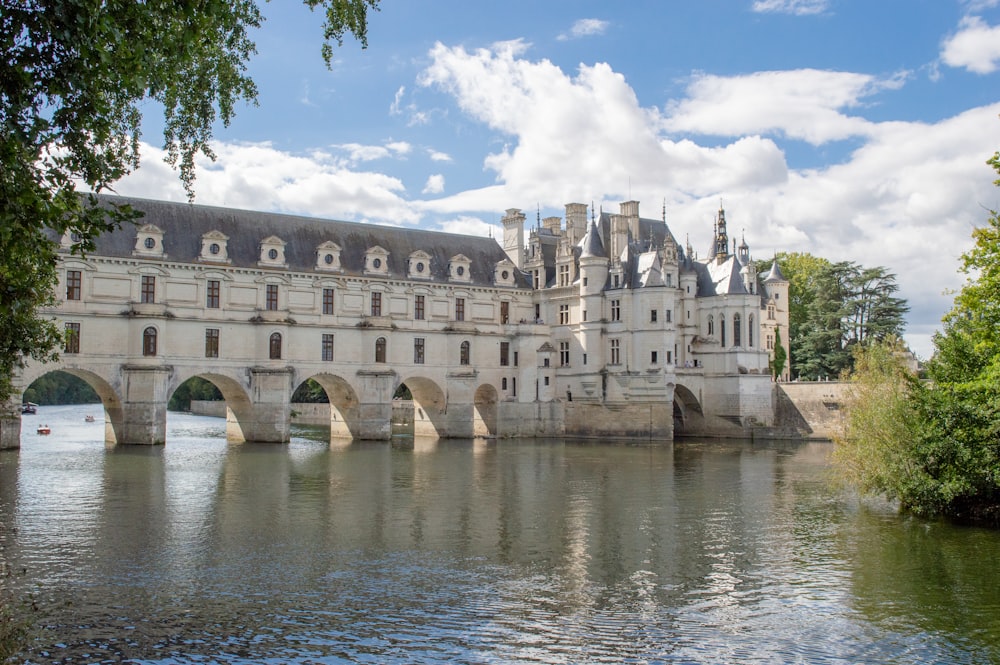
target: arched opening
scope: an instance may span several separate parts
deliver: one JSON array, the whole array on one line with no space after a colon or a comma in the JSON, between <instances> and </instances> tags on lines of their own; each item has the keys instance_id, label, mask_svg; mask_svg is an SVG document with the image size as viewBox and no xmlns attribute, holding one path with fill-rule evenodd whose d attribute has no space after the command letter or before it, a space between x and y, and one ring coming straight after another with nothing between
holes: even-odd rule
<instances>
[{"instance_id":1,"label":"arched opening","mask_svg":"<svg viewBox=\"0 0 1000 665\"><path fill-rule=\"evenodd\" d=\"M410 377L405 380L394 393L394 404L397 395L401 395L401 391L404 387L411 394L413 417L413 437L444 437L448 435L445 419L447 401L443 390L432 380L421 377Z\"/></svg>"},{"instance_id":2,"label":"arched opening","mask_svg":"<svg viewBox=\"0 0 1000 665\"><path fill-rule=\"evenodd\" d=\"M710 314L707 318L707 336L711 338L714 334L714 317Z\"/></svg>"},{"instance_id":3,"label":"arched opening","mask_svg":"<svg viewBox=\"0 0 1000 665\"><path fill-rule=\"evenodd\" d=\"M386 338L382 337L376 338L375 347L375 363L386 363L386 349L387 345Z\"/></svg>"},{"instance_id":4,"label":"arched opening","mask_svg":"<svg viewBox=\"0 0 1000 665\"><path fill-rule=\"evenodd\" d=\"M269 359L281 359L282 355L282 337L280 333L275 332L270 335L269 342Z\"/></svg>"},{"instance_id":5,"label":"arched opening","mask_svg":"<svg viewBox=\"0 0 1000 665\"><path fill-rule=\"evenodd\" d=\"M674 389L673 414L673 423L674 437L689 435L696 435L702 431L704 426L704 418L702 408L697 398L689 389L682 385L676 385Z\"/></svg>"},{"instance_id":6,"label":"arched opening","mask_svg":"<svg viewBox=\"0 0 1000 665\"><path fill-rule=\"evenodd\" d=\"M476 391L474 401L474 416L473 431L475 436L491 438L496 436L498 395L496 388L489 384L483 384Z\"/></svg>"},{"instance_id":7,"label":"arched opening","mask_svg":"<svg viewBox=\"0 0 1000 665\"><path fill-rule=\"evenodd\" d=\"M747 344L748 348L753 348L754 344L754 317L751 313L748 318L748 322L747 335L748 340Z\"/></svg>"},{"instance_id":8,"label":"arched opening","mask_svg":"<svg viewBox=\"0 0 1000 665\"><path fill-rule=\"evenodd\" d=\"M733 316L733 345L737 347L741 346L741 318L739 313L735 313Z\"/></svg>"},{"instance_id":9,"label":"arched opening","mask_svg":"<svg viewBox=\"0 0 1000 665\"><path fill-rule=\"evenodd\" d=\"M329 439L350 439L359 437L359 400L354 390L346 380L338 376L330 374L319 374L308 379L298 386L292 397L292 418L295 425L329 427Z\"/></svg>"},{"instance_id":10,"label":"arched opening","mask_svg":"<svg viewBox=\"0 0 1000 665\"><path fill-rule=\"evenodd\" d=\"M167 409L167 419L173 418L171 413L178 415L183 414L187 417L225 418L224 428L226 440L231 443L241 443L247 441L247 435L254 421L253 406L248 396L238 381L224 375L205 373L190 376L186 378L178 377L179 383L171 389Z\"/></svg>"},{"instance_id":11,"label":"arched opening","mask_svg":"<svg viewBox=\"0 0 1000 665\"><path fill-rule=\"evenodd\" d=\"M460 357L459 359L460 365L470 365L471 346L469 341L463 341L460 346Z\"/></svg>"},{"instance_id":12,"label":"arched opening","mask_svg":"<svg viewBox=\"0 0 1000 665\"><path fill-rule=\"evenodd\" d=\"M155 327L149 326L143 330L143 341L142 352L144 356L157 356L157 331Z\"/></svg>"},{"instance_id":13,"label":"arched opening","mask_svg":"<svg viewBox=\"0 0 1000 665\"><path fill-rule=\"evenodd\" d=\"M76 434L88 435L87 428L97 428L89 434L109 444L115 444L120 441L123 428L123 408L121 400L114 389L105 379L94 373L78 369L61 369L42 374L27 387L22 396L22 404L36 405L34 413L22 413L21 429L22 435L29 432L36 433L46 425L51 432L67 431L70 427Z\"/></svg>"},{"instance_id":14,"label":"arched opening","mask_svg":"<svg viewBox=\"0 0 1000 665\"><path fill-rule=\"evenodd\" d=\"M398 386L392 398L391 431L391 436L411 438L414 436L414 407L412 393L404 382Z\"/></svg>"}]
</instances>

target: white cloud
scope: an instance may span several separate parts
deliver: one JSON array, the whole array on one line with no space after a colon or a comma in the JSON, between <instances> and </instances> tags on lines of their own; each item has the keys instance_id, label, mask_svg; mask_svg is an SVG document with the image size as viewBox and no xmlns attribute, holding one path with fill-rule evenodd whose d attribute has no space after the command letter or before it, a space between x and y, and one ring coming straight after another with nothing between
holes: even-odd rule
<instances>
[{"instance_id":1,"label":"white cloud","mask_svg":"<svg viewBox=\"0 0 1000 665\"><path fill-rule=\"evenodd\" d=\"M412 147L409 143L403 142L389 142L382 146L361 144L355 143L339 144L332 147L348 152L349 156L350 162L357 163L388 158L394 156L404 156L411 152Z\"/></svg>"},{"instance_id":2,"label":"white cloud","mask_svg":"<svg viewBox=\"0 0 1000 665\"><path fill-rule=\"evenodd\" d=\"M431 149L427 150L428 155L432 161L441 162L452 162L452 157L447 153Z\"/></svg>"},{"instance_id":3,"label":"white cloud","mask_svg":"<svg viewBox=\"0 0 1000 665\"><path fill-rule=\"evenodd\" d=\"M401 108L402 100L405 94L406 89L405 86L400 86L395 93L393 102L390 106L390 115L399 115L401 112Z\"/></svg>"},{"instance_id":4,"label":"white cloud","mask_svg":"<svg viewBox=\"0 0 1000 665\"><path fill-rule=\"evenodd\" d=\"M829 0L756 0L753 5L753 11L761 13L783 13L797 15L810 15L823 13L829 8Z\"/></svg>"},{"instance_id":5,"label":"white cloud","mask_svg":"<svg viewBox=\"0 0 1000 665\"><path fill-rule=\"evenodd\" d=\"M425 185L422 191L425 194L438 194L444 191L445 180L443 175L439 174L434 174L429 176Z\"/></svg>"},{"instance_id":6,"label":"white cloud","mask_svg":"<svg viewBox=\"0 0 1000 665\"><path fill-rule=\"evenodd\" d=\"M212 145L218 158L215 163L199 158L196 184L197 203L255 210L275 211L350 220L413 224L419 221L421 215L401 195L406 189L398 179L380 173L351 170L343 160L321 152L304 155L296 155L281 151L266 143L250 144L216 143ZM141 169L117 183L116 191L122 195L179 201L186 199L175 172L162 161L164 153L158 149L143 143Z\"/></svg>"},{"instance_id":7,"label":"white cloud","mask_svg":"<svg viewBox=\"0 0 1000 665\"><path fill-rule=\"evenodd\" d=\"M1000 65L1000 26L989 26L978 16L970 16L962 19L958 32L946 39L942 46L941 58L944 63L953 67L962 67L979 74L987 74L997 70Z\"/></svg>"},{"instance_id":8,"label":"white cloud","mask_svg":"<svg viewBox=\"0 0 1000 665\"><path fill-rule=\"evenodd\" d=\"M560 34L557 39L561 41L583 37L603 34L611 24L607 21L598 19L589 18L576 20L567 33Z\"/></svg>"},{"instance_id":9,"label":"white cloud","mask_svg":"<svg viewBox=\"0 0 1000 665\"><path fill-rule=\"evenodd\" d=\"M906 76L902 74L882 80L864 74L808 69L760 72L740 76L726 77L710 75L696 75L688 86L686 99L668 105L665 126L670 131L725 136L772 132L803 140L815 145L856 136L868 135L872 129L871 123L861 117L845 115L841 109L858 107L865 98L885 89L899 88Z\"/></svg>"},{"instance_id":10,"label":"white cloud","mask_svg":"<svg viewBox=\"0 0 1000 665\"><path fill-rule=\"evenodd\" d=\"M437 225L438 230L445 232L450 233L484 237L489 236L496 238L502 238L502 228L498 225L491 225L476 217L462 215L455 218L446 220L441 222Z\"/></svg>"}]
</instances>

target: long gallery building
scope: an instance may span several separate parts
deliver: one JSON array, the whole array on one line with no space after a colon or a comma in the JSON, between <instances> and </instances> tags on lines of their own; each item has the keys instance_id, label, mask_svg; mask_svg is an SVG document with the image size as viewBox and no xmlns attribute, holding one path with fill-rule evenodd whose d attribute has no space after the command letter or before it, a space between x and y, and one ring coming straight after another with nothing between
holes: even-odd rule
<instances>
[{"instance_id":1,"label":"long gallery building","mask_svg":"<svg viewBox=\"0 0 1000 665\"><path fill-rule=\"evenodd\" d=\"M775 262L767 273L757 274L746 242L729 241L724 210L719 210L704 259L679 244L663 219L640 218L638 201L622 202L619 214L597 213L581 203L567 204L565 216L537 220L530 230L520 209L505 211L503 245L487 238L177 203L106 197L144 211L141 223L101 236L92 255L71 254L72 238L60 238L59 305L50 312L67 330L66 346L58 363L30 365L16 380L23 389L44 373L61 369L87 380L103 399L108 443L164 443L167 400L176 388L195 375L218 386L228 406L227 433L231 440L287 442L292 419L291 394L308 378L320 383L329 397L332 436L388 440L394 399L407 387L414 398L414 434L445 437L596 436L637 436L668 440L680 433L737 433L774 424L774 396L770 366L776 341L788 343L788 284ZM8 416L0 445L17 446Z\"/></svg>"}]
</instances>

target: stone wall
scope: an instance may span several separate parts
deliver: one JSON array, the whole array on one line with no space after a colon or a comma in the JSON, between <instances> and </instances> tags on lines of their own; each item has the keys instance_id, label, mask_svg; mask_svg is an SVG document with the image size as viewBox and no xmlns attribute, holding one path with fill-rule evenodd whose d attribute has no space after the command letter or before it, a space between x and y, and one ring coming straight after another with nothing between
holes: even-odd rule
<instances>
[{"instance_id":1,"label":"stone wall","mask_svg":"<svg viewBox=\"0 0 1000 665\"><path fill-rule=\"evenodd\" d=\"M775 384L775 396L776 427L779 431L795 437L827 439L840 432L844 426L845 404L850 383L842 382L791 382Z\"/></svg>"}]
</instances>

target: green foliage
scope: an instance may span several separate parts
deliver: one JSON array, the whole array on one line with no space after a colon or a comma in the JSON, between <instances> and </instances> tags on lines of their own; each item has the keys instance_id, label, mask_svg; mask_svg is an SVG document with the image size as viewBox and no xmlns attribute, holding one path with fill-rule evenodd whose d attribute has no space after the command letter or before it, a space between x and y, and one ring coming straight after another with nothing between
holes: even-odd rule
<instances>
[{"instance_id":1,"label":"green foliage","mask_svg":"<svg viewBox=\"0 0 1000 665\"><path fill-rule=\"evenodd\" d=\"M217 401L225 399L214 383L200 377L192 377L179 386L171 396L168 405L168 409L174 411L190 411L190 404L192 400L201 401Z\"/></svg>"},{"instance_id":2,"label":"green foliage","mask_svg":"<svg viewBox=\"0 0 1000 665\"><path fill-rule=\"evenodd\" d=\"M215 122L229 123L239 102L254 103L257 90L245 69L256 48L249 31L259 28L263 19L256 0L197 0L190 2L135 2L131 0L27 0L3 3L0 22L0 295L0 402L11 396L11 373L28 359L44 362L56 359L63 332L38 310L54 304L52 292L58 280L55 238L72 233L75 253L92 252L94 237L140 216L128 206L101 206L93 195L79 196L77 186L98 194L139 166L139 144L142 113L152 100L164 112L163 140L168 162L177 169L190 198L193 194L195 158L199 153L213 159L210 143ZM348 31L366 43L368 9L377 9L378 0L304 0L308 8L325 7L323 56L329 64L334 40L339 45Z\"/></svg>"},{"instance_id":3,"label":"green foliage","mask_svg":"<svg viewBox=\"0 0 1000 665\"><path fill-rule=\"evenodd\" d=\"M847 433L838 443L837 458L849 479L862 490L897 498L903 510L922 515L939 515L984 521L1000 526L1000 344L1000 219L994 210L985 226L973 231L974 247L962 257L962 271L969 277L944 320L944 330L935 337L936 354L928 364L929 383L923 385L905 371L887 343L858 348ZM1000 153L989 161L1000 173Z\"/></svg>"},{"instance_id":4,"label":"green foliage","mask_svg":"<svg viewBox=\"0 0 1000 665\"><path fill-rule=\"evenodd\" d=\"M775 377L781 377L784 370L787 358L787 354L781 340L780 329L775 329L775 342L774 355L772 363L772 375Z\"/></svg>"},{"instance_id":5,"label":"green foliage","mask_svg":"<svg viewBox=\"0 0 1000 665\"><path fill-rule=\"evenodd\" d=\"M839 262L823 266L811 276L809 287L812 291L805 318L798 330L798 336L793 338L793 359L798 377L810 379L839 376L854 366L853 347L886 340L901 335L905 323L903 317L909 308L905 301L895 296L898 289L895 275L890 273L883 267L865 268L853 262Z\"/></svg>"},{"instance_id":6,"label":"green foliage","mask_svg":"<svg viewBox=\"0 0 1000 665\"><path fill-rule=\"evenodd\" d=\"M293 394L291 399L292 403L328 403L329 401L326 391L319 383L312 379L308 379L300 385Z\"/></svg>"},{"instance_id":7,"label":"green foliage","mask_svg":"<svg viewBox=\"0 0 1000 665\"><path fill-rule=\"evenodd\" d=\"M101 399L91 386L81 379L65 372L55 371L44 375L31 384L24 392L23 401L36 403L40 405L78 404L100 403Z\"/></svg>"}]
</instances>

